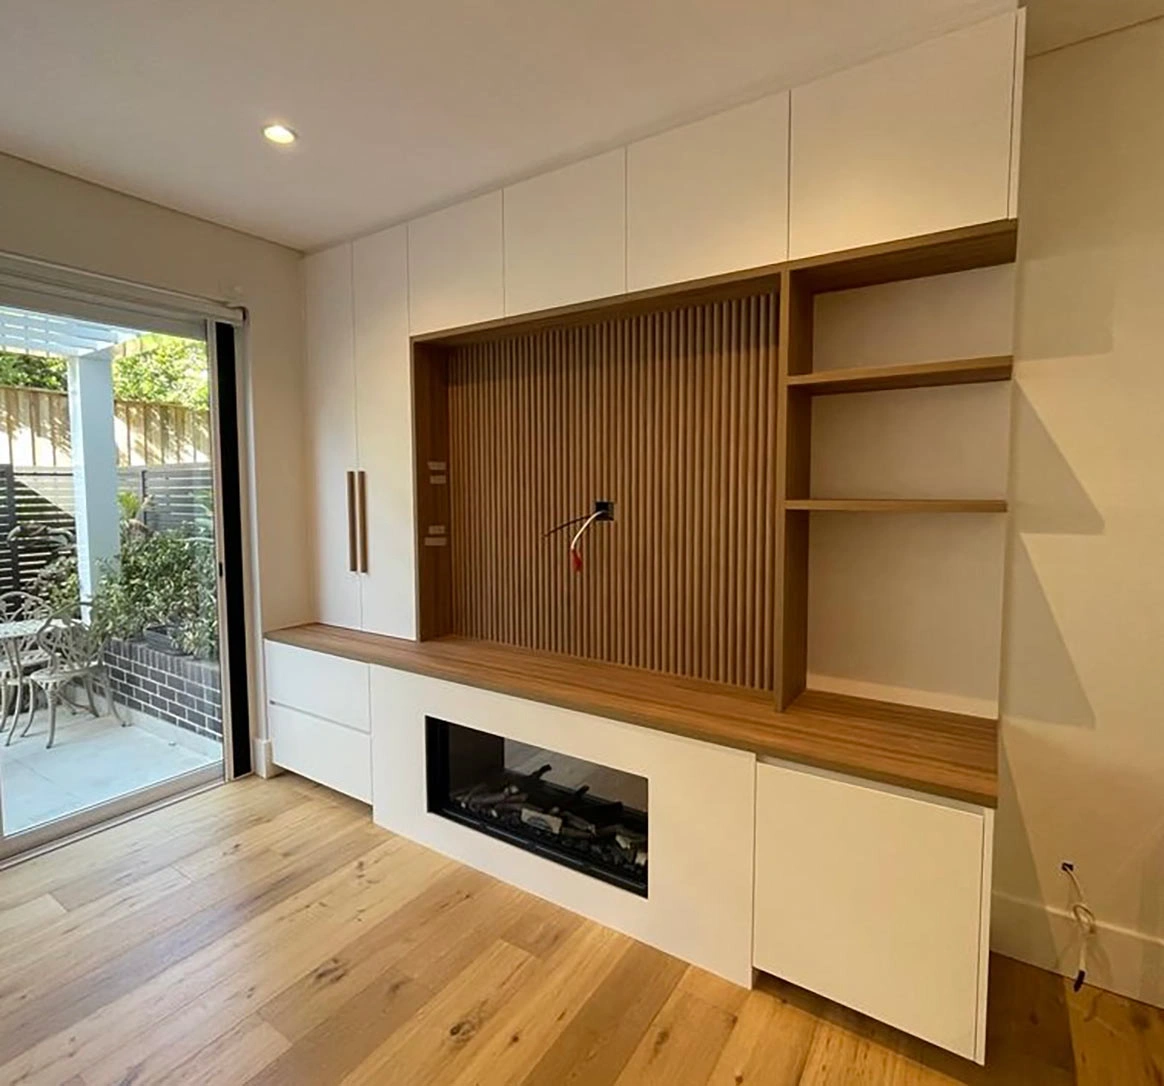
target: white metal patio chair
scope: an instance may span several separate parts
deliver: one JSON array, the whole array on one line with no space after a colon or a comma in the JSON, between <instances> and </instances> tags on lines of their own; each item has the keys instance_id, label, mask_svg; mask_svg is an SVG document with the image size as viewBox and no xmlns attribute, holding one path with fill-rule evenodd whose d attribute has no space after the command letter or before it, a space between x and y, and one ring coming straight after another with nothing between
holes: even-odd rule
<instances>
[{"instance_id":1,"label":"white metal patio chair","mask_svg":"<svg viewBox=\"0 0 1164 1086\"><path fill-rule=\"evenodd\" d=\"M49 735L45 748L51 748L55 739L57 705L63 700L66 687L73 682L79 683L86 693L89 709L94 717L98 716L94 695L94 681L100 682L108 713L125 726L127 721L122 720L113 699L110 679L103 657L104 641L96 635L91 626L70 613L54 615L47 620L36 636L38 646L48 655L48 663L30 676L35 689L43 691L49 713Z\"/></svg>"},{"instance_id":2,"label":"white metal patio chair","mask_svg":"<svg viewBox=\"0 0 1164 1086\"><path fill-rule=\"evenodd\" d=\"M47 664L48 656L37 643L36 634L40 631L38 626L28 632L4 641L0 655L0 734L4 731L11 711L12 721L5 743L10 744L18 726L23 696L27 690L30 705L33 699L30 683L31 673ZM51 612L49 604L39 596L20 590L14 590L0 595L0 629L47 618Z\"/></svg>"}]
</instances>

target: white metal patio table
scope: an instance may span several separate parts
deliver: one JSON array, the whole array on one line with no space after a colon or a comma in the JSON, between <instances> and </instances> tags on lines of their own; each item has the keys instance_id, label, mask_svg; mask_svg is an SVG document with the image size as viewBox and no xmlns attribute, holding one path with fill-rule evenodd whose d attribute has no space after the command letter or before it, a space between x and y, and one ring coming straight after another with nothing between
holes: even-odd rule
<instances>
[{"instance_id":1,"label":"white metal patio table","mask_svg":"<svg viewBox=\"0 0 1164 1086\"><path fill-rule=\"evenodd\" d=\"M13 716L12 733L19 723L20 709L19 693L23 686L24 674L24 665L21 649L28 639L35 636L47 623L45 617L0 622L0 639L8 666L8 681L15 680L17 693L15 703L11 708ZM5 712L0 724L1 735L7 723L8 705L5 697Z\"/></svg>"}]
</instances>

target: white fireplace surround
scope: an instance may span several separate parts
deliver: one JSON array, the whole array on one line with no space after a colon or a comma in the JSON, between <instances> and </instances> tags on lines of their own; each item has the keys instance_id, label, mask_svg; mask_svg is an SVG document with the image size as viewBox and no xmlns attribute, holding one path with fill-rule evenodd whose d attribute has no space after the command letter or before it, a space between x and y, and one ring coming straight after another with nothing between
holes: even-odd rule
<instances>
[{"instance_id":1,"label":"white fireplace surround","mask_svg":"<svg viewBox=\"0 0 1164 1086\"><path fill-rule=\"evenodd\" d=\"M377 824L744 986L752 983L752 915L755 761L754 755L630 725L399 671L371 667L373 817ZM426 810L425 715L434 716L646 777L649 783L649 891L646 899L448 820Z\"/></svg>"}]
</instances>

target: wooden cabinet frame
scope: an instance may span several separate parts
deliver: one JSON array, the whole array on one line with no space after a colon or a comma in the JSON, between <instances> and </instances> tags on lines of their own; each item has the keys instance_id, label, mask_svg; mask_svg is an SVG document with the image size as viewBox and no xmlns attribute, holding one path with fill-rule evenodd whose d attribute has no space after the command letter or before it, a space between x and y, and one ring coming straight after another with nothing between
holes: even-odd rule
<instances>
[{"instance_id":1,"label":"wooden cabinet frame","mask_svg":"<svg viewBox=\"0 0 1164 1086\"><path fill-rule=\"evenodd\" d=\"M1017 225L1012 219L994 222L711 278L412 338L417 510L417 551L419 628L421 641L454 634L449 585L451 574L447 358L450 347L533 330L575 326L625 315L654 312L702 301L755 293L760 287L779 290L779 341L776 415L777 455L775 507L764 514L772 518L777 544L775 703L777 711L787 710L805 692L807 667L808 561L811 513L823 509L868 512L941 512L996 513L1005 511L1005 501L950 499L924 502L908 500L869 501L835 496L814 499L810 493L811 397L833 391L860 391L1008 379L1012 360L996 357L927 365L813 374L813 307L816 294L1010 263L1015 257ZM865 712L857 699L850 699L855 715Z\"/></svg>"}]
</instances>

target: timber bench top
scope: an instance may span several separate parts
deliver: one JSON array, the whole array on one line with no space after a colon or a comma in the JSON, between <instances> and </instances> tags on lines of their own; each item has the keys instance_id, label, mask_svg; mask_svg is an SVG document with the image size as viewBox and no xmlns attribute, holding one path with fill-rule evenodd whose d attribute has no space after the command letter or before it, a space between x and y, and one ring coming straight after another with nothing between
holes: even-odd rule
<instances>
[{"instance_id":1,"label":"timber bench top","mask_svg":"<svg viewBox=\"0 0 1164 1086\"><path fill-rule=\"evenodd\" d=\"M771 693L457 637L415 642L320 624L308 624L267 633L268 640L575 710L726 746L992 807L997 803L997 720L806 690L785 712L776 711Z\"/></svg>"}]
</instances>

